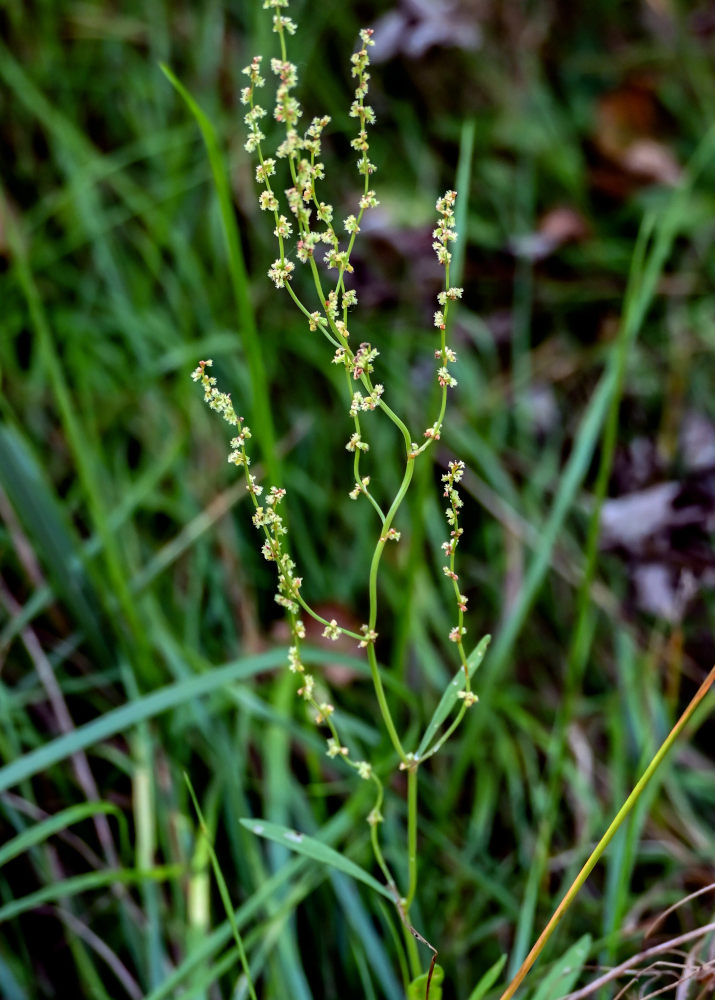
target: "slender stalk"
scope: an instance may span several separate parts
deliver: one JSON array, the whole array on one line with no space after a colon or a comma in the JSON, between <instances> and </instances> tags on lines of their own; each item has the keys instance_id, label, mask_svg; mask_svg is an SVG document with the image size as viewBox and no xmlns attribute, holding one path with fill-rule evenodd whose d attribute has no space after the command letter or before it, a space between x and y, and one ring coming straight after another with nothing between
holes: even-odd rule
<instances>
[{"instance_id":1,"label":"slender stalk","mask_svg":"<svg viewBox=\"0 0 715 1000\"><path fill-rule=\"evenodd\" d=\"M418 809L418 766L414 763L408 770L408 790L407 797L408 819L408 891L404 906L406 915L408 914L416 892L418 876L417 861L417 831Z\"/></svg>"}]
</instances>

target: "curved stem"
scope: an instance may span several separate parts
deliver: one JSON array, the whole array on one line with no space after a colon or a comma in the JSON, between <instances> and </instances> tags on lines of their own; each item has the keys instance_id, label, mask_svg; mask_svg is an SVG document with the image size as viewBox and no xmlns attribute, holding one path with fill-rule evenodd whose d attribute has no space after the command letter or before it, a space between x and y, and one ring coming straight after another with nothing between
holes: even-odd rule
<instances>
[{"instance_id":1,"label":"curved stem","mask_svg":"<svg viewBox=\"0 0 715 1000\"><path fill-rule=\"evenodd\" d=\"M299 591L293 595L298 604L306 611L306 613L316 621L326 626L330 625L330 622L321 616L311 608L303 598ZM354 632L341 626L338 626L342 634L359 641L364 639L363 635Z\"/></svg>"}]
</instances>

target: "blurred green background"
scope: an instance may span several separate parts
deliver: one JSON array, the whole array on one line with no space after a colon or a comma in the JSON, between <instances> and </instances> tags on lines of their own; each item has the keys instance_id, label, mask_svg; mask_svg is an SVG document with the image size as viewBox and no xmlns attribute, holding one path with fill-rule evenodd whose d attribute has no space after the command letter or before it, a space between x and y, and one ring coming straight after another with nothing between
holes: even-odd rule
<instances>
[{"instance_id":1,"label":"blurred green background","mask_svg":"<svg viewBox=\"0 0 715 1000\"><path fill-rule=\"evenodd\" d=\"M267 457L256 397L269 395L294 554L308 599L325 615L358 627L366 612L365 582L376 528L368 506L352 503L346 400L324 345L265 276L275 254L271 226L259 212L238 97L251 56L276 52L268 15L257 2L4 2L0 7L0 560L0 845L0 947L0 995L11 1000L53 997L246 997L235 947L182 774L188 773L208 822L262 998L402 997L400 930L393 913L346 878L260 842L237 821L263 816L319 835L371 869L364 790L328 758L283 666L287 636L236 471L226 464L227 436L188 378L200 358L213 357L220 382L253 426L256 466ZM452 338L460 363L435 468L423 463L397 526L404 538L384 562L379 648L401 728L416 742L456 666L445 647L453 612L439 547L445 533L438 478L453 455L466 461L464 535L459 554L461 587L470 598L468 648L489 631L495 640L475 683L482 702L421 776L420 887L412 920L440 948L445 1000L463 999L503 953L514 970L580 865L715 658L712 629L715 493L715 377L714 10L708 3L563 4L480 0L293 3L299 33L290 41L306 117L330 113L325 193L340 219L356 206L349 61L360 26L376 28L370 99L379 119L370 140L379 208L368 218L355 250L353 337L379 346L378 373L390 403L417 430L434 419L432 314L441 276L430 245L435 198L458 185L464 298ZM581 934L591 934L590 965L611 965L639 951L647 925L678 899L715 882L713 725L702 716L597 870L534 975L534 985ZM355 646L324 646L311 634L346 735L388 774L394 765ZM158 66L168 63L213 122L225 160L248 283L228 264L221 216L200 130ZM402 445L386 422L368 414L369 470L383 500L399 485ZM404 784L393 777L384 822L385 855L404 874ZM713 920L707 892L669 914L657 933L673 937ZM245 333L256 325L266 382L251 384ZM649 985L671 987L680 970L661 968ZM697 953L690 997L702 990Z\"/></svg>"}]
</instances>

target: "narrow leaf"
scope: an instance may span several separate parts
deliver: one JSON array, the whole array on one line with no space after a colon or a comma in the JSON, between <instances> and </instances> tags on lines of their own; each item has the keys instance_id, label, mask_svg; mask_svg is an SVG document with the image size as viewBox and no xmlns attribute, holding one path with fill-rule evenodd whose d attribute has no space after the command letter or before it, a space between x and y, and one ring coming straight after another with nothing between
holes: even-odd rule
<instances>
[{"instance_id":1,"label":"narrow leaf","mask_svg":"<svg viewBox=\"0 0 715 1000\"><path fill-rule=\"evenodd\" d=\"M587 933L577 941L555 964L541 983L531 1000L552 1000L557 997L563 996L571 991L577 982L589 953L591 945L591 938Z\"/></svg>"},{"instance_id":2,"label":"narrow leaf","mask_svg":"<svg viewBox=\"0 0 715 1000\"><path fill-rule=\"evenodd\" d=\"M69 807L53 815L25 830L0 848L0 868L9 861L50 837L71 825L89 817L102 813L107 814L121 815L120 810L109 802L88 802Z\"/></svg>"},{"instance_id":3,"label":"narrow leaf","mask_svg":"<svg viewBox=\"0 0 715 1000\"><path fill-rule=\"evenodd\" d=\"M445 690L420 743L417 753L419 757L426 751L455 704L459 693L464 687L464 671L461 667ZM470 679L471 679L484 657L491 639L491 635L485 635L467 659L467 663Z\"/></svg>"},{"instance_id":4,"label":"narrow leaf","mask_svg":"<svg viewBox=\"0 0 715 1000\"><path fill-rule=\"evenodd\" d=\"M355 879L362 882L394 903L393 898L388 888L359 866L328 846L316 839L281 825L261 820L241 819L241 825L256 835L283 845L293 851L334 868Z\"/></svg>"},{"instance_id":5,"label":"narrow leaf","mask_svg":"<svg viewBox=\"0 0 715 1000\"><path fill-rule=\"evenodd\" d=\"M492 986L496 981L501 973L507 961L507 954L505 953L485 972L469 996L468 1000L482 1000Z\"/></svg>"},{"instance_id":6,"label":"narrow leaf","mask_svg":"<svg viewBox=\"0 0 715 1000\"><path fill-rule=\"evenodd\" d=\"M14 918L23 913L41 906L48 902L54 902L61 899L70 898L84 892L96 889L103 889L116 884L129 884L138 883L148 879L159 881L172 881L184 874L180 865L154 867L148 870L136 869L117 869L91 872L47 885L33 893L10 902L0 908L0 923Z\"/></svg>"}]
</instances>

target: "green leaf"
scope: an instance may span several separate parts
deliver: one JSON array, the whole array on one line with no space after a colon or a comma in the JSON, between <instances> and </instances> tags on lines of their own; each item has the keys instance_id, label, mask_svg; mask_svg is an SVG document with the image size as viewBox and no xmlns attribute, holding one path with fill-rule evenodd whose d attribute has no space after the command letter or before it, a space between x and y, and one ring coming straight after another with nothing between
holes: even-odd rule
<instances>
[{"instance_id":1,"label":"green leaf","mask_svg":"<svg viewBox=\"0 0 715 1000\"><path fill-rule=\"evenodd\" d=\"M506 952L485 972L469 996L468 1000L481 1000L496 981L501 973L507 961Z\"/></svg>"},{"instance_id":2,"label":"green leaf","mask_svg":"<svg viewBox=\"0 0 715 1000\"><path fill-rule=\"evenodd\" d=\"M255 819L241 819L241 825L256 835L280 844L295 852L339 870L345 874L365 884L394 903L393 897L388 888L359 866L317 839L290 829L280 824Z\"/></svg>"},{"instance_id":3,"label":"green leaf","mask_svg":"<svg viewBox=\"0 0 715 1000\"><path fill-rule=\"evenodd\" d=\"M81 893L96 889L105 889L116 884L128 884L139 883L145 880L172 881L184 874L183 869L178 865L156 867L148 870L138 869L115 869L91 872L49 884L29 895L13 900L0 908L0 923L7 921L47 903L73 897Z\"/></svg>"},{"instance_id":4,"label":"green leaf","mask_svg":"<svg viewBox=\"0 0 715 1000\"><path fill-rule=\"evenodd\" d=\"M451 711L458 697L459 692L464 688L464 669L460 668L444 692L440 701L425 732L417 752L417 756L421 756L427 749ZM467 659L470 680L483 660L491 639L491 635L485 635Z\"/></svg>"},{"instance_id":5,"label":"green leaf","mask_svg":"<svg viewBox=\"0 0 715 1000\"><path fill-rule=\"evenodd\" d=\"M61 598L73 615L77 625L82 628L96 653L105 658L109 655L105 632L98 602L84 568L80 542L53 490L27 442L20 432L8 425L0 426L0 482L42 561L52 583L54 591Z\"/></svg>"},{"instance_id":6,"label":"green leaf","mask_svg":"<svg viewBox=\"0 0 715 1000\"><path fill-rule=\"evenodd\" d=\"M415 979L409 984L407 994L407 1000L425 1000L427 987L428 973L424 973ZM432 979L430 985L429 1000L442 1000L442 984L444 977L444 969L438 964L436 964L433 971Z\"/></svg>"},{"instance_id":7,"label":"green leaf","mask_svg":"<svg viewBox=\"0 0 715 1000\"><path fill-rule=\"evenodd\" d=\"M234 909L231 904L229 890L217 856L210 838L209 831L192 784L186 771L184 777L196 812L199 819L201 830L205 839L205 843L210 855L213 870L227 917L230 923L240 958L243 971L252 1000L257 1000L254 985L244 943L235 918Z\"/></svg>"},{"instance_id":8,"label":"green leaf","mask_svg":"<svg viewBox=\"0 0 715 1000\"><path fill-rule=\"evenodd\" d=\"M560 997L572 991L579 977L590 950L591 944L591 936L587 934L581 938L557 961L543 980L534 994L531 1000L552 1000L556 997Z\"/></svg>"},{"instance_id":9,"label":"green leaf","mask_svg":"<svg viewBox=\"0 0 715 1000\"><path fill-rule=\"evenodd\" d=\"M104 802L89 802L69 807L53 815L24 831L5 844L0 849L0 867L19 855L45 840L53 834L65 829L71 825L98 814L113 814L120 817L121 813L117 806Z\"/></svg>"}]
</instances>

